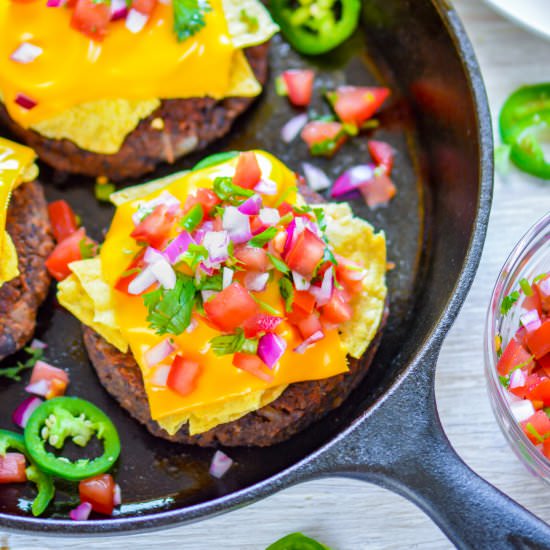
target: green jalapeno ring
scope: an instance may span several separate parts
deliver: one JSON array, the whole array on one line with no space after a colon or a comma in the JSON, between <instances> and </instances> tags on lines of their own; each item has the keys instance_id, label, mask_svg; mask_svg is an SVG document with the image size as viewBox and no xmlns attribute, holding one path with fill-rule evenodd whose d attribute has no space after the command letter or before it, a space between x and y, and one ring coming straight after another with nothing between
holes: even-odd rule
<instances>
[{"instance_id":1,"label":"green jalapeno ring","mask_svg":"<svg viewBox=\"0 0 550 550\"><path fill-rule=\"evenodd\" d=\"M0 429L0 455L4 455L8 449L13 449L24 455L31 465L26 468L27 479L35 484L37 488L37 495L32 503L31 510L34 516L39 516L44 512L55 493L55 488L52 478L47 474L39 470L37 466L31 458L25 444L24 437L17 433L6 430Z\"/></svg>"},{"instance_id":2,"label":"green jalapeno ring","mask_svg":"<svg viewBox=\"0 0 550 550\"><path fill-rule=\"evenodd\" d=\"M115 427L105 413L88 401L73 397L59 397L44 402L33 412L25 428L24 439L29 454L40 469L49 474L72 481L79 481L105 472L112 468L120 453L120 440ZM46 441L55 447L61 449L67 437L71 437L74 443L84 447L94 434L103 441L104 451L102 455L94 459L82 459L72 462L64 456L58 457L45 449Z\"/></svg>"}]
</instances>

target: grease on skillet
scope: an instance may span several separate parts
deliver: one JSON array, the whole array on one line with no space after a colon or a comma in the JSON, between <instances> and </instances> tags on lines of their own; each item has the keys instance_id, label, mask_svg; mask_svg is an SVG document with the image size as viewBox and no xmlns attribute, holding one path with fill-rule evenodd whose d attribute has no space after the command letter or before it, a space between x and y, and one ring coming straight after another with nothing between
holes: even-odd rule
<instances>
[{"instance_id":1,"label":"grease on skillet","mask_svg":"<svg viewBox=\"0 0 550 550\"><path fill-rule=\"evenodd\" d=\"M414 137L406 106L400 99L389 67L370 49L368 58L364 46L366 38L360 30L347 43L333 52L329 59L322 57L311 61L298 55L278 36L272 42L270 57L271 75L264 94L252 109L237 121L231 133L207 151L187 158L173 166L163 166L154 177L193 166L202 157L219 150L265 148L295 170L301 170L301 161L310 160L305 144L297 140L289 147L279 139L280 128L295 112L286 99L276 96L273 79L285 69L311 66L318 71L314 108L320 111L323 106L319 98L321 90L342 84L387 85L392 89L392 98L379 117L382 127L375 132L376 137L390 143L398 152L393 173L399 193L387 208L370 211L360 199L351 203L355 214L366 218L378 229L384 229L388 239L388 257L397 267L388 274L391 312L380 351L359 391L366 391L366 398L372 400L382 391L380 382L407 328L407 320L422 263L425 234L424 195L414 155ZM214 480L207 473L213 451L170 443L154 437L122 410L102 387L89 363L82 345L80 323L56 304L51 292L40 314L36 335L48 343L47 360L72 372L69 393L88 399L107 412L119 430L122 443L122 455L113 473L122 489L123 505L116 515L132 516L199 503L242 489L282 470L317 448L335 434L347 420L345 404L322 420L323 430L314 425L287 442L268 448L234 448L227 452L237 462L222 480ZM92 237L101 240L114 212L110 206L98 203L93 196L93 181L84 178L58 176L42 165L41 174L49 200L66 198L83 220ZM350 140L332 161L316 158L313 162L324 168L333 180L345 167L369 160L365 137ZM24 384L3 381L0 387L1 427L13 429L9 419L13 410L24 397ZM31 495L13 486L6 486L0 494L0 512L18 515ZM52 514L56 518L70 496L62 487L52 508Z\"/></svg>"}]
</instances>

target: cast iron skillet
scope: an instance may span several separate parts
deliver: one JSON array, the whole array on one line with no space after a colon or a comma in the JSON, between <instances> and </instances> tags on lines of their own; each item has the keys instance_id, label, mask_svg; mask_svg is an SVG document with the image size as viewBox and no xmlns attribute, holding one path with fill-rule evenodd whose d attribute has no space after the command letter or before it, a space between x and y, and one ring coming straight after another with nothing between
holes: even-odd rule
<instances>
[{"instance_id":1,"label":"cast iron skillet","mask_svg":"<svg viewBox=\"0 0 550 550\"><path fill-rule=\"evenodd\" d=\"M364 5L362 30L329 58L307 61L294 54L281 39L274 39L271 57L272 73L306 64L317 65L321 87L340 83L367 84L386 82L393 90L392 103L381 116L382 126L375 136L388 141L399 151L394 174L400 193L388 208L371 212L356 200L353 209L387 232L390 258L397 266L389 275L391 316L378 354L365 381L337 411L288 442L266 449L227 449L238 464L218 483L206 474L213 451L175 445L154 438L117 406L98 383L82 348L79 324L50 297L42 312L37 335L49 343L47 359L71 370L71 394L88 398L108 412L121 432L123 451L115 474L122 487L124 505L114 518L75 523L65 519L75 493L61 485L49 519L34 519L25 510L33 494L5 485L0 493L0 524L4 529L55 534L109 534L152 529L205 518L259 499L289 485L320 476L341 475L377 483L407 497L427 512L454 543L464 548L550 546L550 528L473 473L453 451L441 428L434 400L434 372L440 345L468 292L481 254L490 207L492 184L492 145L490 117L483 85L473 51L456 15L443 0L368 0ZM285 99L276 97L271 81L263 98L216 149L246 149L258 146L274 152L296 170L308 156L302 143L284 146L278 136L281 125L293 114ZM92 199L91 182L77 178L61 179L43 167L41 179L47 183L50 200L62 196L71 202L95 238L100 239L113 211ZM334 177L343 167L366 160L366 139L354 139L332 162L320 162ZM0 390L1 427L11 428L9 416L23 396L23 384L4 384ZM199 156L184 161L178 168L191 166Z\"/></svg>"}]
</instances>

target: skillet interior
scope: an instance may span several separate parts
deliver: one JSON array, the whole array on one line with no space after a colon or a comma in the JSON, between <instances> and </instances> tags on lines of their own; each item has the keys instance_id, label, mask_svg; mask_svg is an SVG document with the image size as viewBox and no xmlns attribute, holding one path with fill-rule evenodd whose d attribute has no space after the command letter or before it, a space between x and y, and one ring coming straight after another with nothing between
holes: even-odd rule
<instances>
[{"instance_id":1,"label":"skillet interior","mask_svg":"<svg viewBox=\"0 0 550 550\"><path fill-rule=\"evenodd\" d=\"M462 266L473 229L479 190L479 149L475 108L461 60L436 8L429 0L369 0L364 9L362 30L327 59L306 60L294 54L280 38L275 39L271 51L271 79L261 100L239 121L231 134L210 150L185 160L176 167L162 168L157 175L192 166L203 154L226 149L264 148L279 156L294 169L300 169L301 160L310 160L303 145L297 141L288 147L279 140L279 130L293 113L286 100L274 93L274 76L288 68L310 65L319 70L318 88L329 88L337 84L388 84L394 92L392 100L380 117L382 127L374 135L391 143L398 150L394 178L400 192L388 208L370 211L359 200L353 203L354 211L388 233L389 259L396 263L396 269L388 274L391 299L391 315L379 353L364 383L340 409L290 441L269 449L234 449L228 452L238 463L224 479L216 483L206 474L212 451L180 446L155 439L120 409L101 387L83 352L78 322L55 304L52 294L42 310L37 336L49 343L47 360L71 370L70 394L87 398L106 410L119 428L123 449L116 476L122 488L124 504L118 516L131 517L160 510L175 509L208 501L247 487L278 473L330 440L388 389L422 344L445 309ZM41 180L46 183L49 200L63 197L72 204L93 236L100 239L111 218L112 209L93 200L93 183L83 178L61 178L42 166ZM333 161L316 161L334 177L346 166L367 161L366 138L354 139ZM0 391L1 427L11 429L10 414L24 396L24 384L3 381ZM33 492L6 485L0 493L0 514L21 515ZM65 510L70 494L60 489L52 515ZM320 111L323 102L319 101L313 107Z\"/></svg>"}]
</instances>

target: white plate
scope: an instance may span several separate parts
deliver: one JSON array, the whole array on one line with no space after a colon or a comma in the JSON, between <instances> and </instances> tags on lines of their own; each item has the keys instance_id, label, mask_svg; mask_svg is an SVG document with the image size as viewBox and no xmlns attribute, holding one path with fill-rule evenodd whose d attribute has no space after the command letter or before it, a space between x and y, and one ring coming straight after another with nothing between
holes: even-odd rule
<instances>
[{"instance_id":1,"label":"white plate","mask_svg":"<svg viewBox=\"0 0 550 550\"><path fill-rule=\"evenodd\" d=\"M550 0L486 0L486 2L499 12L522 26L550 40Z\"/></svg>"}]
</instances>

